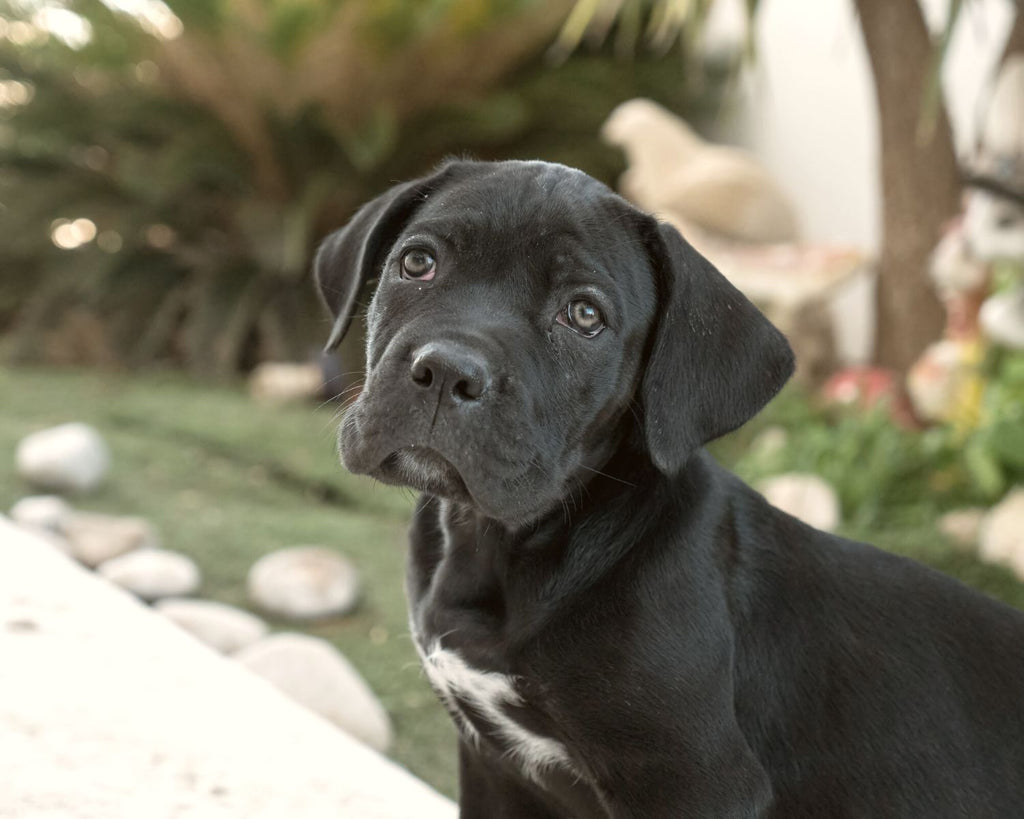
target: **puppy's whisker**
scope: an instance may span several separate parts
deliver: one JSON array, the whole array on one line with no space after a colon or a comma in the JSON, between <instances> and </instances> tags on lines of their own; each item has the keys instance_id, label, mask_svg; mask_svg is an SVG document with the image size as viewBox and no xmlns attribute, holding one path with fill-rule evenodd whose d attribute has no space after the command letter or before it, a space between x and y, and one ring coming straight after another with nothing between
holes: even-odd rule
<instances>
[{"instance_id":1,"label":"puppy's whisker","mask_svg":"<svg viewBox=\"0 0 1024 819\"><path fill-rule=\"evenodd\" d=\"M343 399L344 395L343 393L339 393L339 394L326 399L317 405L313 411L318 412L328 406Z\"/></svg>"},{"instance_id":2,"label":"puppy's whisker","mask_svg":"<svg viewBox=\"0 0 1024 819\"><path fill-rule=\"evenodd\" d=\"M354 393L363 389L365 382L361 381L349 386L340 391L335 395L328 398L323 401L313 411L317 411L334 402L342 400Z\"/></svg>"},{"instance_id":3,"label":"puppy's whisker","mask_svg":"<svg viewBox=\"0 0 1024 819\"><path fill-rule=\"evenodd\" d=\"M627 405L636 422L638 428L642 429L643 425L638 409L639 409L635 398L631 398Z\"/></svg>"},{"instance_id":4,"label":"puppy's whisker","mask_svg":"<svg viewBox=\"0 0 1024 819\"><path fill-rule=\"evenodd\" d=\"M594 468L583 465L581 465L581 468L590 472L631 487L636 488L636 484L617 477Z\"/></svg>"},{"instance_id":5,"label":"puppy's whisker","mask_svg":"<svg viewBox=\"0 0 1024 819\"><path fill-rule=\"evenodd\" d=\"M324 379L323 383L326 385L330 384L337 380L357 375L361 375L364 374L364 370L361 369L339 373L329 378Z\"/></svg>"}]
</instances>

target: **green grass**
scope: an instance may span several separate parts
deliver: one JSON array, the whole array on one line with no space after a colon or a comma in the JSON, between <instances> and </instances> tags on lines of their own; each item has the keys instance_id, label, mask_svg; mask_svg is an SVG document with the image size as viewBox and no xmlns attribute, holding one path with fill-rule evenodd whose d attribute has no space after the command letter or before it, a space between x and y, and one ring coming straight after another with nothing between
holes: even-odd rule
<instances>
[{"instance_id":1,"label":"green grass","mask_svg":"<svg viewBox=\"0 0 1024 819\"><path fill-rule=\"evenodd\" d=\"M31 431L74 419L95 424L112 447L114 466L107 484L95 495L72 499L79 508L145 516L158 526L166 546L191 555L204 571L203 596L245 607L245 574L258 556L289 545L322 544L347 554L359 568L365 583L361 605L352 616L303 629L331 641L359 668L392 716L396 737L392 757L443 792L453 795L457 784L454 730L423 678L408 634L403 589L406 531L413 495L349 475L338 465L334 444L336 424L334 407L265 407L254 404L239 387L200 385L176 376L121 377L90 372L0 369L0 453L0 510L32 491L13 474L13 449L20 438ZM1024 588L1008 571L982 564L945 543L934 528L938 505L923 476L908 486L902 462L891 468L880 488L901 487L898 504L886 501L896 493L885 491L874 501L875 517L854 514L843 534L919 559L1017 607L1024 608ZM789 426L794 436L808 424L799 397L789 392L747 427L713 447L722 461L743 468L747 446L758 430L773 422ZM890 443L867 430L864 446L884 450ZM821 444L834 466L833 442ZM278 629L295 629L292 624L272 623Z\"/></svg>"},{"instance_id":2,"label":"green grass","mask_svg":"<svg viewBox=\"0 0 1024 819\"><path fill-rule=\"evenodd\" d=\"M0 510L32 491L13 474L13 450L18 440L31 431L75 419L97 426L111 447L114 465L109 480L97 494L71 499L77 507L146 517L158 527L165 545L194 557L203 571L202 596L245 607L245 577L250 566L261 555L289 545L322 544L339 550L353 560L364 578L361 605L351 616L302 629L334 643L362 672L391 716L396 730L392 757L445 793L454 794L456 782L455 738L450 722L424 680L409 636L403 590L406 528L414 496L347 474L337 462L333 408L257 406L239 388L203 386L172 376L128 378L80 372L0 370L0 453ZM293 625L272 621L276 629L294 629Z\"/></svg>"},{"instance_id":3,"label":"green grass","mask_svg":"<svg viewBox=\"0 0 1024 819\"><path fill-rule=\"evenodd\" d=\"M793 471L811 472L826 478L836 489L841 503L843 520L838 534L908 556L952 576L990 596L1024 610L1024 585L1006 568L986 564L956 548L936 528L941 513L965 506L990 504L993 500L977 485L964 465L964 452L949 431L940 428L911 432L896 427L882 411L865 414L823 411L797 387L787 387L756 419L711 446L716 457L753 485L765 476ZM771 425L787 431L788 444L767 456L750 445L760 432Z\"/></svg>"}]
</instances>

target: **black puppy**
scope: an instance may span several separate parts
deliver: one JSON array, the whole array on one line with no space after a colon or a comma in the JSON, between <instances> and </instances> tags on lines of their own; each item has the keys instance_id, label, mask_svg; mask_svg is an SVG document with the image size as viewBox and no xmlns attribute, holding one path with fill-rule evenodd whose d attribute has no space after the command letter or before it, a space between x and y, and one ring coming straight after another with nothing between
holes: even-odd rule
<instances>
[{"instance_id":1,"label":"black puppy","mask_svg":"<svg viewBox=\"0 0 1024 819\"><path fill-rule=\"evenodd\" d=\"M712 461L701 445L747 421L773 396L792 372L792 354L783 336L674 230L637 210L582 172L542 162L452 162L432 176L392 188L325 241L316 260L317 280L336 321L329 345L340 342L365 279L381 280L368 312L367 379L339 430L342 460L350 470L423 490L412 526L408 585L412 630L428 676L460 730L462 817L814 817L1024 817L1024 616L911 561L814 530L780 511Z\"/></svg>"}]
</instances>

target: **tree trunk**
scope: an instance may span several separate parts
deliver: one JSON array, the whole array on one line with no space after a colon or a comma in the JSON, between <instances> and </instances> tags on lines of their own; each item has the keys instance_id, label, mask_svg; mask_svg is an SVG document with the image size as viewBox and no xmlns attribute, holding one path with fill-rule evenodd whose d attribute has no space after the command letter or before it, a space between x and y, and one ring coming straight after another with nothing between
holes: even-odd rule
<instances>
[{"instance_id":1,"label":"tree trunk","mask_svg":"<svg viewBox=\"0 0 1024 819\"><path fill-rule=\"evenodd\" d=\"M875 359L878 364L905 372L929 343L941 336L945 313L927 277L928 257L940 237L941 226L959 211L961 186L950 125L944 107L940 105L934 128L926 140L919 138L919 123L931 56L931 40L917 0L854 0L872 69L879 113L883 232L882 247L878 263L877 314Z\"/></svg>"}]
</instances>

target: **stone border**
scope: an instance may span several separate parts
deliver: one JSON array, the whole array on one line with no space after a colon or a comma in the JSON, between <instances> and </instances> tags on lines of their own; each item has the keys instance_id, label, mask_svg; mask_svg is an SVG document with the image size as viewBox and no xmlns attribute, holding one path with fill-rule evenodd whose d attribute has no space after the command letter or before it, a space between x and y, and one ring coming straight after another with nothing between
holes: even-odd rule
<instances>
[{"instance_id":1,"label":"stone border","mask_svg":"<svg viewBox=\"0 0 1024 819\"><path fill-rule=\"evenodd\" d=\"M46 541L19 528L0 515L0 772L0 819L73 816L77 819L239 818L246 819L343 817L355 819L455 819L455 806L412 775L282 695L268 683L216 653L126 593L83 570Z\"/></svg>"}]
</instances>

